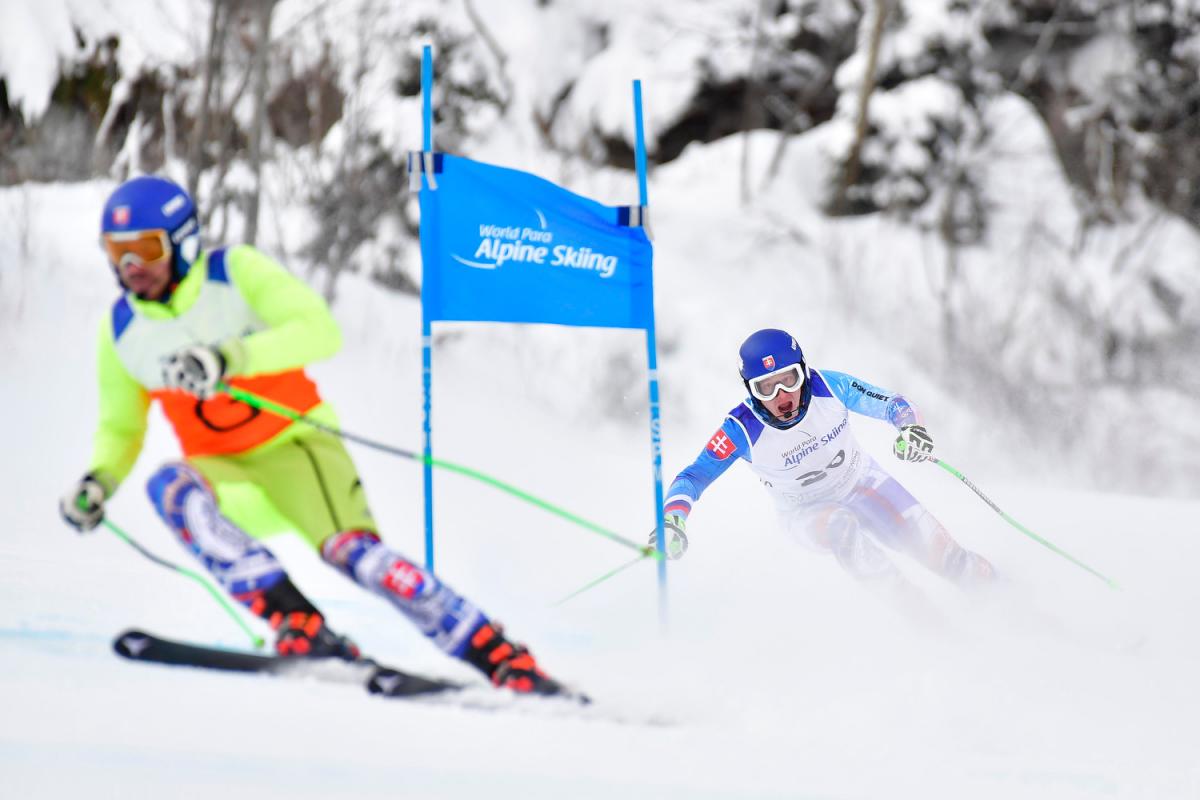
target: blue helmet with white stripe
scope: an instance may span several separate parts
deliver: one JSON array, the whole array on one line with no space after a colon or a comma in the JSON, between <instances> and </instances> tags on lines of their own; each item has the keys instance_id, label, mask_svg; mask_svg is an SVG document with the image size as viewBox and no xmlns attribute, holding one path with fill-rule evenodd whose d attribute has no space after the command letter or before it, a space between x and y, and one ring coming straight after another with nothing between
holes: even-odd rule
<instances>
[{"instance_id":1,"label":"blue helmet with white stripe","mask_svg":"<svg viewBox=\"0 0 1200 800\"><path fill-rule=\"evenodd\" d=\"M169 239L172 253L172 275L176 283L185 276L200 252L200 225L195 204L190 194L182 187L167 178L146 175L129 179L115 189L106 202L102 213L101 235L156 230L165 231Z\"/></svg>"},{"instance_id":2,"label":"blue helmet with white stripe","mask_svg":"<svg viewBox=\"0 0 1200 800\"><path fill-rule=\"evenodd\" d=\"M811 399L810 375L802 350L793 336L779 329L763 329L754 333L744 341L739 350L739 371L754 408L768 425L781 429L791 428L804 417ZM780 392L797 393L795 413L789 413L787 419L781 419L765 407L764 402L774 399Z\"/></svg>"}]
</instances>

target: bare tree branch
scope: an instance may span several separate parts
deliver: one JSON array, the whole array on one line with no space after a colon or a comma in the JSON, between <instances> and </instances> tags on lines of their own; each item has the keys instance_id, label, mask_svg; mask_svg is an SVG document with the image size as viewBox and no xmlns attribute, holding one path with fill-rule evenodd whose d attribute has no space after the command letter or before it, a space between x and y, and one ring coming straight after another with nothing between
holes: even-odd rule
<instances>
[{"instance_id":1,"label":"bare tree branch","mask_svg":"<svg viewBox=\"0 0 1200 800\"><path fill-rule=\"evenodd\" d=\"M264 122L266 115L266 102L269 54L271 50L270 29L275 0L256 0L255 21L257 25L257 46L253 57L252 68L254 85L253 90L254 109L249 139L249 152L250 168L254 177L254 183L246 202L245 217L245 241L252 245L256 243L262 178L262 145Z\"/></svg>"},{"instance_id":2,"label":"bare tree branch","mask_svg":"<svg viewBox=\"0 0 1200 800\"><path fill-rule=\"evenodd\" d=\"M745 89L743 95L742 122L742 142L740 170L740 196L743 206L750 201L749 178L749 144L752 113L757 110L758 104L757 100L760 93L760 56L764 38L764 17L773 11L776 0L760 0L756 5L753 23L753 35L750 67L746 77Z\"/></svg>"},{"instance_id":3,"label":"bare tree branch","mask_svg":"<svg viewBox=\"0 0 1200 800\"><path fill-rule=\"evenodd\" d=\"M1062 18L1071 3L1057 3L1050 19L1046 21L1038 34L1038 38L1033 49L1020 65L1015 83L1014 90L1030 85L1041 69L1042 61L1052 46L1063 25Z\"/></svg>"},{"instance_id":4,"label":"bare tree branch","mask_svg":"<svg viewBox=\"0 0 1200 800\"><path fill-rule=\"evenodd\" d=\"M203 79L200 105L197 111L196 126L191 143L188 160L187 188L192 197L196 196L200 175L203 165L203 151L208 135L210 105L214 85L221 71L223 52L228 23L228 14L225 5L227 0L211 0L212 5L209 23L209 35L207 52L204 64Z\"/></svg>"},{"instance_id":5,"label":"bare tree branch","mask_svg":"<svg viewBox=\"0 0 1200 800\"><path fill-rule=\"evenodd\" d=\"M834 215L840 215L844 210L849 189L858 179L861 168L861 153L868 125L868 111L870 98L875 88L879 51L886 19L890 10L891 0L876 0L876 13L874 18L864 74L859 94L855 135L851 147L839 187L833 209Z\"/></svg>"},{"instance_id":6,"label":"bare tree branch","mask_svg":"<svg viewBox=\"0 0 1200 800\"><path fill-rule=\"evenodd\" d=\"M463 0L466 12L472 24L497 62L498 76L505 92L505 96L502 101L502 107L506 110L514 96L514 88L511 80L507 72L507 56L478 13L472 0Z\"/></svg>"}]
</instances>

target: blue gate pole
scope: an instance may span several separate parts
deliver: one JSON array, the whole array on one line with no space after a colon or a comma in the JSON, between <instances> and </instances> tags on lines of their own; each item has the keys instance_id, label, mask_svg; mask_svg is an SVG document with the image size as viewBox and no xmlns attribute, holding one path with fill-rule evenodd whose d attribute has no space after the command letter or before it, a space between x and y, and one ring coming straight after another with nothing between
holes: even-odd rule
<instances>
[{"instance_id":1,"label":"blue gate pole","mask_svg":"<svg viewBox=\"0 0 1200 800\"><path fill-rule=\"evenodd\" d=\"M650 427L655 499L654 516L657 534L657 549L665 556L657 561L659 623L665 628L667 621L667 607L665 537L663 518L664 495L662 477L662 452L656 339L652 297L651 312L646 330L646 340L649 383ZM646 156L643 117L641 80L633 80L633 89L635 124L635 160L639 190L639 204L643 210L648 209L648 194ZM645 227L645 219L643 215L641 224Z\"/></svg>"},{"instance_id":2,"label":"blue gate pole","mask_svg":"<svg viewBox=\"0 0 1200 800\"><path fill-rule=\"evenodd\" d=\"M423 467L424 491L425 555L425 566L430 572L434 571L433 485L431 422L431 358L432 342L430 322L423 313L422 326L423 437L424 441L423 447L424 461Z\"/></svg>"},{"instance_id":3,"label":"blue gate pole","mask_svg":"<svg viewBox=\"0 0 1200 800\"><path fill-rule=\"evenodd\" d=\"M648 207L648 194L646 168L646 155L644 137L641 80L633 80L635 124L635 158L639 187L639 202L642 207Z\"/></svg>"},{"instance_id":4,"label":"blue gate pole","mask_svg":"<svg viewBox=\"0 0 1200 800\"><path fill-rule=\"evenodd\" d=\"M431 322L428 317L427 304L422 300L422 358L424 463L423 468L424 490L425 566L430 572L434 570L433 478L431 422L432 347ZM432 153L432 80L433 76L431 46L425 45L422 54L423 153ZM422 191L427 191L424 182L427 178L422 174ZM422 283L423 295L427 283L423 274ZM432 169L432 164L423 163L423 167L428 166Z\"/></svg>"},{"instance_id":5,"label":"blue gate pole","mask_svg":"<svg viewBox=\"0 0 1200 800\"><path fill-rule=\"evenodd\" d=\"M649 380L650 426L655 490L654 495L655 503L654 516L657 533L657 548L665 557L657 561L657 572L659 591L659 605L660 623L665 626L667 619L666 568L663 514L664 494L662 476L662 458L661 425L659 407L659 390L657 374L655 327L652 320L646 331L647 356Z\"/></svg>"}]
</instances>

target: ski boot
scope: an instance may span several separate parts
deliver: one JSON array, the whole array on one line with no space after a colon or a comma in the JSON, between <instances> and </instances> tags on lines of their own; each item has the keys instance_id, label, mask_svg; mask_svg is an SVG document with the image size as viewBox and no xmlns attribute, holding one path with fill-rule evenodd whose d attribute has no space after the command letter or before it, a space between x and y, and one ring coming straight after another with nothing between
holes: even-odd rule
<instances>
[{"instance_id":1,"label":"ski boot","mask_svg":"<svg viewBox=\"0 0 1200 800\"><path fill-rule=\"evenodd\" d=\"M501 626L485 621L472 635L463 656L464 660L484 673L497 687L510 689L517 693L551 696L567 693L562 685L542 672L531 653L522 645L515 645L504 638Z\"/></svg>"},{"instance_id":2,"label":"ski boot","mask_svg":"<svg viewBox=\"0 0 1200 800\"><path fill-rule=\"evenodd\" d=\"M259 591L252 597L239 598L250 607L251 612L266 620L277 635L275 646L276 652L279 656L320 658L334 657L349 661L359 660L362 651L349 639L335 633L326 625L320 612L297 588L285 574L281 579L267 589Z\"/></svg>"},{"instance_id":3,"label":"ski boot","mask_svg":"<svg viewBox=\"0 0 1200 800\"><path fill-rule=\"evenodd\" d=\"M277 655L295 657L322 658L336 657L348 661L358 660L362 653L355 643L346 637L336 634L327 626L319 613L308 613L296 611L286 615L281 615L278 626L273 624L278 633L275 645Z\"/></svg>"}]
</instances>

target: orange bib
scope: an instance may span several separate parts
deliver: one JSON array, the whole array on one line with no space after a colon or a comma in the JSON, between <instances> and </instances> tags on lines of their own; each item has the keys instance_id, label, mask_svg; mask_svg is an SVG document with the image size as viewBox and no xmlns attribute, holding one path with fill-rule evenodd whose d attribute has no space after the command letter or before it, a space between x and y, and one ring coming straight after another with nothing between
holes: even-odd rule
<instances>
[{"instance_id":1,"label":"orange bib","mask_svg":"<svg viewBox=\"0 0 1200 800\"><path fill-rule=\"evenodd\" d=\"M261 410L221 394L204 401L179 390L151 390L151 397L158 399L178 438L185 457L240 453L266 442L293 424L292 420L265 410ZM322 402L316 387L301 368L276 374L247 377L233 377L227 381L231 386L251 392L301 413L306 413Z\"/></svg>"}]
</instances>

